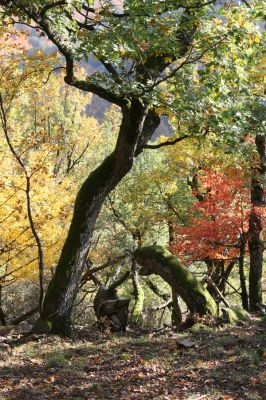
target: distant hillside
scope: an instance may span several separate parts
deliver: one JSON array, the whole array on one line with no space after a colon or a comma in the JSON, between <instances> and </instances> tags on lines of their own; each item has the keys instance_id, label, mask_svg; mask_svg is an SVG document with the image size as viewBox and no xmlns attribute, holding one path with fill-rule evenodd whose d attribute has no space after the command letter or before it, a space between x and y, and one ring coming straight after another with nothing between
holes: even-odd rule
<instances>
[{"instance_id":1,"label":"distant hillside","mask_svg":"<svg viewBox=\"0 0 266 400\"><path fill-rule=\"evenodd\" d=\"M103 122L105 113L110 106L110 103L104 100L93 94L91 103L88 106L87 110L88 116L92 116L99 122ZM50 40L46 36L42 37L39 36L34 29L31 29L29 38L29 42L33 50L40 49L49 53L57 50L56 48ZM89 75L95 72L100 72L105 70L101 63L91 56L87 62L83 61L81 62L81 66L87 70ZM155 140L161 135L171 135L171 128L168 122L167 117L162 117L161 120L162 120L160 125L153 136L153 140ZM119 0L114 3L118 8L123 2Z\"/></svg>"}]
</instances>

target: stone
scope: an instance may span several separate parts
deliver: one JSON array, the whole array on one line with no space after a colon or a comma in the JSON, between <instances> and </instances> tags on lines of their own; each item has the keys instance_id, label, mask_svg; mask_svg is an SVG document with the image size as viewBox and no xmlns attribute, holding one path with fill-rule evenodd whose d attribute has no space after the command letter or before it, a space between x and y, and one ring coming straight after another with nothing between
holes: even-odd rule
<instances>
[{"instance_id":1,"label":"stone","mask_svg":"<svg viewBox=\"0 0 266 400\"><path fill-rule=\"evenodd\" d=\"M0 336L6 336L14 332L15 326L13 325L8 325L6 326L0 326Z\"/></svg>"},{"instance_id":2,"label":"stone","mask_svg":"<svg viewBox=\"0 0 266 400\"><path fill-rule=\"evenodd\" d=\"M177 347L182 348L188 349L194 347L196 344L197 343L189 339L180 339L176 341Z\"/></svg>"}]
</instances>

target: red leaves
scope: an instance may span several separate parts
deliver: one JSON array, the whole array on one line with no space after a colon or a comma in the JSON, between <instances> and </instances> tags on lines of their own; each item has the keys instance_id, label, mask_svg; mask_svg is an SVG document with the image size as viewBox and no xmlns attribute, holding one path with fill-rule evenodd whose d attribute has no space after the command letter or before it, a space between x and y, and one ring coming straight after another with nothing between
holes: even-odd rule
<instances>
[{"instance_id":1,"label":"red leaves","mask_svg":"<svg viewBox=\"0 0 266 400\"><path fill-rule=\"evenodd\" d=\"M191 210L190 226L185 227L179 226L175 226L176 232L174 244L172 247L172 251L187 262L197 260L216 259L232 260L239 252L239 248L241 237L248 229L248 222L251 205L250 202L250 192L248 179L240 169L232 168L224 172L207 170L201 172L199 179L201 190L205 194L202 201L196 201Z\"/></svg>"}]
</instances>

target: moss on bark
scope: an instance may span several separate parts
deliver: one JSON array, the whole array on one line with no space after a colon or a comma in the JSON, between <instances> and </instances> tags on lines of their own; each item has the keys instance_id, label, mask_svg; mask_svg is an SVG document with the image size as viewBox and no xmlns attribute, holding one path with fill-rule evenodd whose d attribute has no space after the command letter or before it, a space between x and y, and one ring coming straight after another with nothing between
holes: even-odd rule
<instances>
[{"instance_id":1,"label":"moss on bark","mask_svg":"<svg viewBox=\"0 0 266 400\"><path fill-rule=\"evenodd\" d=\"M133 308L131 317L133 324L137 324L142 322L142 314L144 302L144 291L140 284L138 284L138 293L136 301Z\"/></svg>"},{"instance_id":2,"label":"moss on bark","mask_svg":"<svg viewBox=\"0 0 266 400\"><path fill-rule=\"evenodd\" d=\"M178 291L178 292L187 305L191 313L198 313L199 315L203 315L207 314L215 316L218 312L216 303L210 294L188 269L174 256L167 250L160 246L146 246L148 247L143 247L136 250L135 255L136 260L142 267L139 273L143 275L157 274L161 276L171 287Z\"/></svg>"}]
</instances>

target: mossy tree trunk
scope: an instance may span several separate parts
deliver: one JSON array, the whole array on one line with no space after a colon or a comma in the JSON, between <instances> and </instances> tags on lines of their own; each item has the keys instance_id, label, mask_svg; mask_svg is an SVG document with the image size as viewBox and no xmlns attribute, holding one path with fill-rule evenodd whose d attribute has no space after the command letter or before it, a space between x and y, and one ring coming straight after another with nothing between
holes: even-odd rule
<instances>
[{"instance_id":1,"label":"mossy tree trunk","mask_svg":"<svg viewBox=\"0 0 266 400\"><path fill-rule=\"evenodd\" d=\"M171 317L172 325L178 327L182 322L182 314L181 309L179 305L179 301L178 299L179 295L177 291L173 288L172 289L172 300ZM175 235L175 231L174 227L173 220L169 219L168 222L168 229L169 241L168 239L169 251L174 243Z\"/></svg>"},{"instance_id":2,"label":"mossy tree trunk","mask_svg":"<svg viewBox=\"0 0 266 400\"><path fill-rule=\"evenodd\" d=\"M48 331L65 335L69 334L70 328L70 318L74 302L78 291L79 283L90 246L96 220L103 204L107 196L110 192L131 169L135 156L141 152L142 145L148 141L159 124L160 119L154 112L150 111L140 102L136 100L126 107L121 108L123 116L117 143L115 149L103 162L99 167L90 174L81 187L76 198L72 220L66 240L55 272L46 292L40 319L36 328L37 332L40 325L42 330L45 323Z\"/></svg>"},{"instance_id":3,"label":"mossy tree trunk","mask_svg":"<svg viewBox=\"0 0 266 400\"><path fill-rule=\"evenodd\" d=\"M139 276L138 271L136 267L136 265L132 265L132 279L134 294L135 302L132 311L131 315L131 319L133 324L138 325L142 323L142 316L144 301L144 291L140 283L139 282ZM134 260L133 263L135 264Z\"/></svg>"},{"instance_id":4,"label":"mossy tree trunk","mask_svg":"<svg viewBox=\"0 0 266 400\"><path fill-rule=\"evenodd\" d=\"M159 275L177 292L187 305L192 314L196 313L200 315L210 314L208 315L217 315L218 310L215 301L206 289L202 285L180 261L168 251L160 246L146 246L148 247L143 247L136 250L135 255L136 260L141 267L140 274L145 275L155 274Z\"/></svg>"},{"instance_id":5,"label":"mossy tree trunk","mask_svg":"<svg viewBox=\"0 0 266 400\"><path fill-rule=\"evenodd\" d=\"M144 298L145 296L144 291L139 281L139 275L136 262L133 256L132 260L132 264L131 268L132 272L132 280L133 290L135 301L131 314L131 319L133 324L138 325L142 323L143 319L142 315L144 303ZM141 240L141 234L139 230L138 229L132 233L133 241L133 253L140 246Z\"/></svg>"},{"instance_id":6,"label":"mossy tree trunk","mask_svg":"<svg viewBox=\"0 0 266 400\"><path fill-rule=\"evenodd\" d=\"M265 153L266 141L264 135L256 134L256 146L259 157L259 165L253 168L253 173L251 185L251 195L252 209L250 215L249 222L248 243L250 258L249 289L249 303L251 311L257 310L259 305L262 303L262 284L261 284L263 268L263 258L264 246L262 238L263 225L262 221L261 210L265 204L264 193L264 183L266 168L266 157Z\"/></svg>"}]
</instances>

